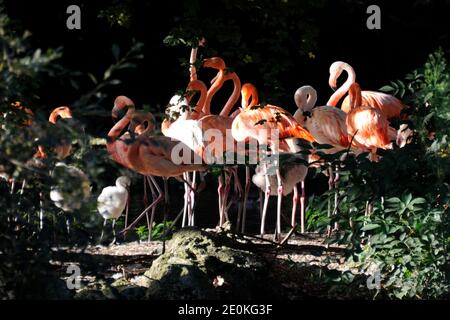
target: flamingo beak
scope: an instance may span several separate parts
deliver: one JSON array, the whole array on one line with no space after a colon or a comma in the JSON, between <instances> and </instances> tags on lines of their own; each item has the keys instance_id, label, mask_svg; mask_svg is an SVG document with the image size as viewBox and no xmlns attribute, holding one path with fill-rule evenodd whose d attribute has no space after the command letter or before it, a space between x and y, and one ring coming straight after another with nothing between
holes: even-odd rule
<instances>
[{"instance_id":1,"label":"flamingo beak","mask_svg":"<svg viewBox=\"0 0 450 320\"><path fill-rule=\"evenodd\" d=\"M338 78L331 76L330 75L329 82L329 86L331 87L333 91L336 91L337 87L336 79Z\"/></svg>"}]
</instances>

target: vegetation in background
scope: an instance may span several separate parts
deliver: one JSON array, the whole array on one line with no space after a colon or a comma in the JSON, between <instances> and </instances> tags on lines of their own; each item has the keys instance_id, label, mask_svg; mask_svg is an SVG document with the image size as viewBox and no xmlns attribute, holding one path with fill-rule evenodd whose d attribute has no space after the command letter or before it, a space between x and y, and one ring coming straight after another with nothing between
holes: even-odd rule
<instances>
[{"instance_id":1,"label":"vegetation in background","mask_svg":"<svg viewBox=\"0 0 450 320\"><path fill-rule=\"evenodd\" d=\"M50 247L56 244L82 245L94 241L101 225L100 217L96 214L96 196L107 183L102 178L106 169L114 167L119 171L118 166L109 159L103 146L92 145L93 137L86 133L81 118L86 115L106 115L99 103L105 98L105 90L120 83L116 75L118 70L134 69L137 60L142 59L142 44L137 43L127 52L122 55L118 47L113 47L112 53L115 61L100 78L89 75L94 87L86 93L79 92L79 100L70 105L74 111L74 119L70 121L59 120L55 126L48 122L48 115L52 108L40 105L40 97L38 93L49 77L78 75L60 64L59 59L62 55L62 50L46 50L29 48L28 41L31 36L29 32L19 32L17 27L4 13L0 4L0 170L5 179L0 179L0 252L2 262L0 266L0 298L34 298L38 297L61 298L69 296L64 284L57 281L50 265ZM87 174L92 186L92 196L86 205L70 214L72 218L72 230L69 237L65 231L65 223L66 213L55 207L49 198L50 186L62 182L66 188L76 189L80 187L74 179L51 180L51 172L58 161L51 149L65 140L71 141L73 146L73 154L64 161L68 164L79 168ZM46 150L48 157L40 160L33 158L39 145ZM80 81L86 80L76 76L70 79L76 91ZM44 212L44 230L39 230L39 212ZM29 108L34 114L26 113L24 107ZM31 120L31 125L23 125L27 119Z\"/></svg>"},{"instance_id":2,"label":"vegetation in background","mask_svg":"<svg viewBox=\"0 0 450 320\"><path fill-rule=\"evenodd\" d=\"M406 76L405 81L395 81L381 89L398 95L411 107L409 111L411 115L408 126L415 131L411 143L402 148L380 153L384 157L377 163L370 162L364 153L357 157L349 156L343 161L339 161L337 156L330 157L339 168L340 180L337 189L327 192L318 198L314 197L308 207L307 216L307 224L308 228L320 226L325 233L327 227L338 223L339 229L328 241L347 245L348 251L347 263L350 268L356 268L370 276L380 275L380 285L373 294L398 298L432 298L443 297L449 293L449 264L450 224L449 213L450 149L447 141L450 124L449 112L450 108L450 70L443 52L439 50L431 55L423 67ZM327 217L328 202L334 203L335 192L337 192L338 211L331 218Z\"/></svg>"}]
</instances>

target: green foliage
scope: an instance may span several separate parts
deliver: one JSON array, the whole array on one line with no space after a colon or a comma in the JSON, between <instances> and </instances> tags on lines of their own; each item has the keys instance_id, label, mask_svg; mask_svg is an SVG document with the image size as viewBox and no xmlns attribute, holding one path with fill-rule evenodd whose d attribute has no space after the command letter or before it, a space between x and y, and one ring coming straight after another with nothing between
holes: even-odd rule
<instances>
[{"instance_id":1,"label":"green foliage","mask_svg":"<svg viewBox=\"0 0 450 320\"><path fill-rule=\"evenodd\" d=\"M353 257L352 262L364 271L371 269L381 272L382 289L387 291L397 298L426 298L442 296L449 289L446 281L445 269L448 264L448 259L443 227L445 216L444 212L429 205L425 198L413 198L409 192L400 198L395 197L389 198L384 203L376 203L373 214L366 218L360 230L366 233L363 239L362 250Z\"/></svg>"},{"instance_id":2,"label":"green foliage","mask_svg":"<svg viewBox=\"0 0 450 320\"><path fill-rule=\"evenodd\" d=\"M102 178L107 169L116 166L108 157L103 145L92 145L93 137L87 134L81 120L84 115L106 115L100 104L109 88L120 83L116 75L125 70L134 69L138 60L142 59L142 44L136 42L130 50L121 55L118 47L114 46L112 51L115 62L99 77L89 76L90 81L94 83L94 87L85 92L79 92L79 99L71 104L74 119L59 119L55 126L48 121L49 108L40 104L39 89L48 77L70 76L69 81L76 90L81 87L78 83L87 79L78 77L79 73L68 70L57 61L63 51L50 49L30 49L29 45L30 33L16 31L20 29L2 12L2 3L0 2L0 170L2 176L0 180L0 254L2 263L0 265L0 298L22 298L50 297L49 286L57 280L49 263L51 259L50 250L51 245L83 245L97 240L102 221L96 211L96 197L102 188L111 183L111 177ZM58 184L68 191L81 189L80 181L67 178L53 179L51 174L58 160L52 148L65 143L72 143L72 155L64 159L65 163L81 169L88 177L92 186L91 197L85 205L71 213L65 213L55 207L49 196L51 185ZM34 158L38 145L42 147L48 156L44 159ZM66 233L65 222L67 214L71 216L72 224L70 237ZM44 228L40 230L39 217L41 212L44 217ZM29 108L34 114L27 113L25 108Z\"/></svg>"},{"instance_id":3,"label":"green foliage","mask_svg":"<svg viewBox=\"0 0 450 320\"><path fill-rule=\"evenodd\" d=\"M447 296L449 289L449 223L450 167L449 148L447 140L450 123L448 112L450 105L450 86L449 69L442 50L430 55L424 67L407 76L408 84L398 80L382 88L397 95L410 105L408 126L414 129L414 136L411 143L403 148L378 152L382 157L379 162L370 162L365 153L358 156L349 155L341 161L341 154L329 156L324 160L332 163L331 167L339 169L340 180L336 189L326 192L319 198L312 198L306 214L308 225L324 229L324 223L332 227L336 222L339 226L339 231L326 241L332 243L336 242L347 246L347 262L349 267L357 267L368 276L380 272L381 286L375 293L385 297L406 298L435 298ZM332 210L336 201L337 206L336 215L327 216Z\"/></svg>"},{"instance_id":4,"label":"green foliage","mask_svg":"<svg viewBox=\"0 0 450 320\"><path fill-rule=\"evenodd\" d=\"M318 32L307 12L323 6L323 1L274 1L270 0L258 1L238 1L222 0L218 1L212 6L208 1L196 0L183 1L182 15L173 17L177 27L172 29L164 40L165 45L176 46L197 47L199 38L206 37L205 55L209 57L218 55L224 59L228 67L241 70L250 67L255 78L247 80L252 82L259 81L258 85L261 89L263 102L267 95L274 104L286 92L280 80L293 66L293 62L301 58L314 59ZM188 65L188 61L182 58L182 65ZM288 51L282 48L291 48Z\"/></svg>"},{"instance_id":5,"label":"green foliage","mask_svg":"<svg viewBox=\"0 0 450 320\"><path fill-rule=\"evenodd\" d=\"M39 48L34 50L30 49L27 41L30 36L30 32L24 31L19 35L19 29L3 12L2 4L0 1L0 52L1 56L0 65L0 88L1 106L11 101L20 101L25 105L35 100L34 92L39 84L36 80L38 77L49 76L56 76L61 70L61 66L55 63L61 56L61 49L51 49L43 50ZM5 109L0 109L1 113ZM24 100L24 96L28 98Z\"/></svg>"},{"instance_id":6,"label":"green foliage","mask_svg":"<svg viewBox=\"0 0 450 320\"><path fill-rule=\"evenodd\" d=\"M175 229L173 228L174 222L172 221L167 221L164 223L154 224L152 227L152 240L163 240L163 236L166 231L170 228ZM141 225L135 229L138 236L140 240L146 240L148 239L149 231L146 225ZM170 238L170 233L167 238L166 239Z\"/></svg>"}]
</instances>

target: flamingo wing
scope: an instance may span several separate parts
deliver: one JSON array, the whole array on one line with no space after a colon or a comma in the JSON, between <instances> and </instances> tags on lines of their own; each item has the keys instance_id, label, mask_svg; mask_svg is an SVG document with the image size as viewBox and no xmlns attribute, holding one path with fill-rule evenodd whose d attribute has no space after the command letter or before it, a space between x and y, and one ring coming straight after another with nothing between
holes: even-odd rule
<instances>
[{"instance_id":1,"label":"flamingo wing","mask_svg":"<svg viewBox=\"0 0 450 320\"><path fill-rule=\"evenodd\" d=\"M362 91L362 106L370 106L375 108L381 111L388 119L397 118L401 118L401 112L404 108L408 108L399 99L391 95L380 92L370 91ZM342 110L347 113L350 111L350 101L348 95L344 100L341 107Z\"/></svg>"}]
</instances>

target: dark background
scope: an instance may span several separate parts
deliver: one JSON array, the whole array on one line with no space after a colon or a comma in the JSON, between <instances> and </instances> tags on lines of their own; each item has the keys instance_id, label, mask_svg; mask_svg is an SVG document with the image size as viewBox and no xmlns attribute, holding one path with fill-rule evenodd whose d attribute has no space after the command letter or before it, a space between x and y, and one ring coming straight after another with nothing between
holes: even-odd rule
<instances>
[{"instance_id":1,"label":"dark background","mask_svg":"<svg viewBox=\"0 0 450 320\"><path fill-rule=\"evenodd\" d=\"M187 82L186 69L180 65L179 58L189 58L189 47L168 47L162 41L176 26L186 25L206 34L209 47L213 48L241 78L242 82L254 82L267 102L280 104L290 111L295 111L292 94L299 85L310 84L318 90L319 103L325 103L332 92L328 85L328 68L333 61L342 60L351 64L356 70L358 83L365 89L378 89L389 81L397 79L423 64L428 54L440 46L447 50L449 42L450 1L348 1L344 0L324 1L190 1L182 2L170 0L160 1L114 1L110 0L92 1L32 1L14 0L5 2L8 15L33 34L32 41L39 47L64 47L63 64L71 69L99 74L112 62L111 45L116 42L124 52L134 39L145 43L145 59L132 74L125 74L123 84L111 92L111 103L115 95L127 94L139 104L147 104L160 109L167 104L174 91L183 89ZM47 87L47 93L41 95L43 104L67 104L76 99L77 92L68 87L58 88ZM111 25L106 18L98 16L102 11L113 7L126 10L130 17L127 26ZM82 14L82 30L68 30L66 26L66 7L71 4L80 5ZM275 71L272 79L264 79L261 72L270 68L277 69L276 50L272 49L265 53L266 43L278 37L277 31L286 32L281 43L275 43L279 50L281 70ZM366 7L372 3L381 7L381 30L367 30L366 25ZM253 63L242 63L242 56L256 51L260 59ZM265 25L265 17L273 22L272 26ZM280 86L270 83L271 80L279 82ZM308 52L313 52L314 58L309 57Z\"/></svg>"}]
</instances>

